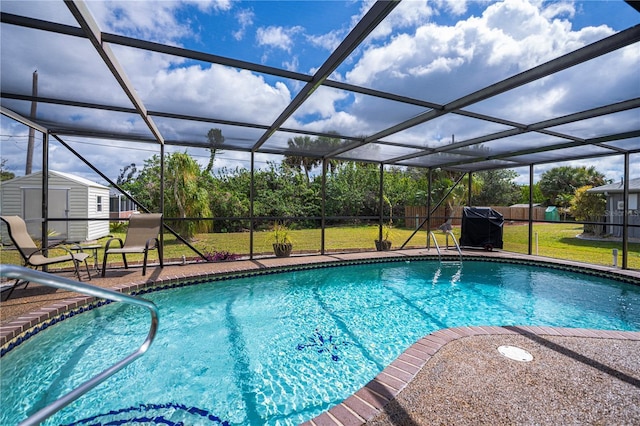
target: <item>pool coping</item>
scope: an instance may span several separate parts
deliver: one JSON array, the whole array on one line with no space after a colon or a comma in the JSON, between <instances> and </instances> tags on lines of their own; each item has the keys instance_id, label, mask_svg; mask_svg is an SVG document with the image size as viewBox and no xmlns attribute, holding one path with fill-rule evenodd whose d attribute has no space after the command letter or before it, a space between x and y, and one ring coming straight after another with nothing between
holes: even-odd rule
<instances>
[{"instance_id":1,"label":"pool coping","mask_svg":"<svg viewBox=\"0 0 640 426\"><path fill-rule=\"evenodd\" d=\"M617 331L559 327L537 326L473 326L441 329L427 335L410 346L371 381L340 403L310 420L302 423L302 426L354 426L363 425L383 412L386 405L395 399L416 376L432 357L446 345L460 339L481 336L516 335L572 337L595 339L613 339L635 341L640 341L640 331Z\"/></svg>"}]
</instances>

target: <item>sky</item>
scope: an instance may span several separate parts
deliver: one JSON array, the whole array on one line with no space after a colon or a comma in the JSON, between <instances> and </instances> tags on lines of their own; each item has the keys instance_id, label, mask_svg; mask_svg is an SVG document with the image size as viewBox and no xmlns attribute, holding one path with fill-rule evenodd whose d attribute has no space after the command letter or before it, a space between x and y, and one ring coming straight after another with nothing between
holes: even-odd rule
<instances>
[{"instance_id":1,"label":"sky","mask_svg":"<svg viewBox=\"0 0 640 426\"><path fill-rule=\"evenodd\" d=\"M452 0L405 0L332 75L331 79L443 104L484 86L640 23L640 14L621 0L595 1L544 1L532 0L480 1ZM164 1L155 2L139 1L87 1L88 6L102 31L167 44L310 75L315 72L373 3L356 1ZM199 115L212 115L225 119L270 124L303 87L299 81L117 46L113 50L147 109ZM39 95L62 98L70 92L80 93L83 101L128 106L127 100L92 50L71 37L60 48L59 37L1 24L0 79L2 91L30 93L32 71L38 69ZM640 95L640 46L636 44L611 55L475 105L473 111L527 123L541 121L553 114L567 114ZM423 111L324 87L313 93L307 102L284 124L288 127L357 135L374 133ZM68 137L69 144L114 180L124 167L133 162L139 167L157 151L150 145ZM435 146L451 139L464 140L487 128L475 129L459 117L447 117L389 137L418 142L427 136ZM28 130L3 115L0 121L0 151L6 169L22 176ZM77 26L63 1L1 1L1 11ZM39 104L39 115L67 114L63 119L136 133L145 131L138 118L106 113L83 114L61 108L54 112ZM54 141L50 154L50 169L74 173L101 183L105 182ZM587 138L598 134L598 126L626 130L639 128L638 111L617 115L605 123L595 119L580 130ZM575 162L566 165L595 166L611 180L619 180L623 172L622 156ZM249 167L249 153L226 150L217 155L216 168ZM186 130L167 118L155 120L167 139L180 132L192 131L195 139L204 137L209 123ZM226 132L228 139L240 144L253 142L262 131ZM270 147L283 146L289 134L267 141ZM554 163L536 166L535 181L543 172L558 165ZM256 164L261 167L274 158L257 154ZM528 168L523 168L518 183L529 183ZM206 165L207 151L190 151ZM631 158L640 164L640 154Z\"/></svg>"}]
</instances>

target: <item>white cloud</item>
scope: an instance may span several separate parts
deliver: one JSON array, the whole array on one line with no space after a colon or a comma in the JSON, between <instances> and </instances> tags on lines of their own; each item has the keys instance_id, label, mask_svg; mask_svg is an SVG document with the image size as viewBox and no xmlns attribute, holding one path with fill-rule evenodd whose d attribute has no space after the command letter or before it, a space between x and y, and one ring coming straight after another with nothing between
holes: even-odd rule
<instances>
[{"instance_id":1,"label":"white cloud","mask_svg":"<svg viewBox=\"0 0 640 426\"><path fill-rule=\"evenodd\" d=\"M411 0L409 1L402 1L372 33L370 37L372 40L385 38L403 28L412 28L429 21L434 13L433 9L429 5L426 0Z\"/></svg>"},{"instance_id":2,"label":"white cloud","mask_svg":"<svg viewBox=\"0 0 640 426\"><path fill-rule=\"evenodd\" d=\"M328 116L309 123L300 123L293 119L289 119L285 124L285 127L293 127L311 131L326 132L331 131L335 131L339 133L346 130L346 134L350 130L355 128L362 129L366 127L367 123L360 118L352 114L342 111L338 111Z\"/></svg>"},{"instance_id":3,"label":"white cloud","mask_svg":"<svg viewBox=\"0 0 640 426\"><path fill-rule=\"evenodd\" d=\"M17 27L9 26L2 31L2 59L11 57L11 61L1 60L0 65L0 76L3 91L23 93L31 93L32 72L38 70L38 92L39 96L67 98L70 93L75 93L76 100L100 102L117 105L127 104L126 98L102 60L89 42L80 38L30 31ZM26 56L23 52L30 52Z\"/></svg>"},{"instance_id":4,"label":"white cloud","mask_svg":"<svg viewBox=\"0 0 640 426\"><path fill-rule=\"evenodd\" d=\"M286 70L293 71L297 71L299 67L299 59L297 55L293 55L289 61L284 61L282 65Z\"/></svg>"},{"instance_id":5,"label":"white cloud","mask_svg":"<svg viewBox=\"0 0 640 426\"><path fill-rule=\"evenodd\" d=\"M344 30L340 30L335 30L325 34L315 36L311 35L307 36L307 40L312 44L328 51L334 51L342 41L344 37L348 32Z\"/></svg>"},{"instance_id":6,"label":"white cloud","mask_svg":"<svg viewBox=\"0 0 640 426\"><path fill-rule=\"evenodd\" d=\"M397 91L403 94L439 103L445 103L487 85L494 83L580 47L612 34L612 30L607 27L588 27L578 31L572 31L570 23L566 20L555 18L558 14L566 16L569 9L562 4L540 9L537 4L521 0L507 0L489 6L480 17L470 17L451 26L423 23L410 32L400 33L387 39L384 44L372 45L367 48L353 68L345 73L345 79L349 82L388 91ZM568 94L585 89L567 82L562 82L573 86L561 89ZM608 85L616 85L614 80Z\"/></svg>"},{"instance_id":7,"label":"white cloud","mask_svg":"<svg viewBox=\"0 0 640 426\"><path fill-rule=\"evenodd\" d=\"M0 146L2 155L1 159L4 163L3 170L12 172L17 176L24 175L27 154L28 132L28 128L0 114ZM42 134L36 131L35 138L35 147L33 161L33 170L41 169L41 156L37 154L42 152L41 146L42 138Z\"/></svg>"},{"instance_id":8,"label":"white cloud","mask_svg":"<svg viewBox=\"0 0 640 426\"><path fill-rule=\"evenodd\" d=\"M194 8L203 13L222 12L230 10L234 4L231 0L164 0L159 2L145 1L87 1L89 8L103 31L112 32L164 43L177 44L180 39L194 35L190 19L178 19L178 11L187 8Z\"/></svg>"},{"instance_id":9,"label":"white cloud","mask_svg":"<svg viewBox=\"0 0 640 426\"><path fill-rule=\"evenodd\" d=\"M442 8L448 11L454 15L460 15L464 14L467 10L467 0L436 0L436 3Z\"/></svg>"},{"instance_id":10,"label":"white cloud","mask_svg":"<svg viewBox=\"0 0 640 426\"><path fill-rule=\"evenodd\" d=\"M112 32L159 42L173 42L190 34L189 24L176 20L176 11L185 4L177 1L149 2L145 1L133 1L121 2L87 2L89 8L103 31Z\"/></svg>"},{"instance_id":11,"label":"white cloud","mask_svg":"<svg viewBox=\"0 0 640 426\"><path fill-rule=\"evenodd\" d=\"M310 115L318 115L324 119L330 117L337 112L335 106L337 102L345 100L349 95L347 92L331 88L319 87L296 112L294 116L300 121L303 121L303 117Z\"/></svg>"},{"instance_id":12,"label":"white cloud","mask_svg":"<svg viewBox=\"0 0 640 426\"><path fill-rule=\"evenodd\" d=\"M38 19L69 25L77 25L77 22L66 6L61 7L60 2L46 1L2 0L1 5L2 12L10 13L19 15L28 16Z\"/></svg>"},{"instance_id":13,"label":"white cloud","mask_svg":"<svg viewBox=\"0 0 640 426\"><path fill-rule=\"evenodd\" d=\"M196 5L199 9L205 12L211 10L226 11L230 10L233 6L233 0L185 0L185 3L192 4Z\"/></svg>"},{"instance_id":14,"label":"white cloud","mask_svg":"<svg viewBox=\"0 0 640 426\"><path fill-rule=\"evenodd\" d=\"M541 3L544 7L541 11L543 16L544 16L548 19L563 17L568 19L574 17L576 12L574 3L567 1L561 1L557 2L553 2Z\"/></svg>"},{"instance_id":15,"label":"white cloud","mask_svg":"<svg viewBox=\"0 0 640 426\"><path fill-rule=\"evenodd\" d=\"M263 78L248 71L214 65L205 69L198 65L173 69L158 69L153 79L146 96L148 105L158 105L181 113L208 116L212 115L218 118L268 123L275 118L290 101L291 95L286 85L280 82L270 85L265 82Z\"/></svg>"},{"instance_id":16,"label":"white cloud","mask_svg":"<svg viewBox=\"0 0 640 426\"><path fill-rule=\"evenodd\" d=\"M233 37L239 41L243 39L247 29L248 28L253 25L253 20L255 16L253 11L249 9L243 9L236 13L236 18L240 27L237 31L233 32Z\"/></svg>"},{"instance_id":17,"label":"white cloud","mask_svg":"<svg viewBox=\"0 0 640 426\"><path fill-rule=\"evenodd\" d=\"M290 52L294 44L293 37L298 34L304 31L303 27L297 26L292 27L272 26L267 27L261 27L257 29L256 36L257 41L260 46L265 46L279 49Z\"/></svg>"}]
</instances>

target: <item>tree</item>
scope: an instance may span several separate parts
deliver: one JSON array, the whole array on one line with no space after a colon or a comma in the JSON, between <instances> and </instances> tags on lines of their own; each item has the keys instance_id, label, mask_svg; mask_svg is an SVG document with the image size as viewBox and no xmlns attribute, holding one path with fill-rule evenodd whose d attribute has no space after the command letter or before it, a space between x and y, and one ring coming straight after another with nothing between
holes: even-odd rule
<instances>
[{"instance_id":1,"label":"tree","mask_svg":"<svg viewBox=\"0 0 640 426\"><path fill-rule=\"evenodd\" d=\"M372 164L349 162L345 162L337 166L338 167L326 182L326 216L337 216L350 217L375 215L378 210L379 174L378 165Z\"/></svg>"},{"instance_id":2,"label":"tree","mask_svg":"<svg viewBox=\"0 0 640 426\"><path fill-rule=\"evenodd\" d=\"M443 202L445 210L445 215L448 219L453 213L454 206L462 206L468 193L464 180L454 187L455 182L460 178L460 175L454 172L437 169L432 174L432 182L431 205L435 208L436 203L440 202L446 194L448 196Z\"/></svg>"},{"instance_id":3,"label":"tree","mask_svg":"<svg viewBox=\"0 0 640 426\"><path fill-rule=\"evenodd\" d=\"M198 163L185 152L183 153L176 152L168 156L166 163L165 184L165 215L171 217L185 218L192 217L210 217L209 200L207 191L202 183L202 174ZM174 225L177 232L186 238L192 238L197 231L203 231L208 229L207 223L200 221L179 221Z\"/></svg>"},{"instance_id":4,"label":"tree","mask_svg":"<svg viewBox=\"0 0 640 426\"><path fill-rule=\"evenodd\" d=\"M213 217L225 217L229 218L249 216L249 210L250 202L249 197L250 171L246 169L237 167L234 169L223 168L218 171L215 176L204 174L208 182L207 187L209 195L209 202L211 213ZM248 228L248 223L239 219L230 219L222 221L216 219L213 224L213 230L217 232L237 232Z\"/></svg>"},{"instance_id":5,"label":"tree","mask_svg":"<svg viewBox=\"0 0 640 426\"><path fill-rule=\"evenodd\" d=\"M1 160L0 161L0 181L4 181L12 179L15 177L15 173L5 170L7 159L3 159Z\"/></svg>"},{"instance_id":6,"label":"tree","mask_svg":"<svg viewBox=\"0 0 640 426\"><path fill-rule=\"evenodd\" d=\"M209 162L205 170L205 173L208 174L212 171L215 159L216 154L222 152L218 147L224 143L225 139L222 133L221 129L215 128L211 128L207 134L207 138L209 143L210 157Z\"/></svg>"},{"instance_id":7,"label":"tree","mask_svg":"<svg viewBox=\"0 0 640 426\"><path fill-rule=\"evenodd\" d=\"M321 160L318 158L313 158L306 156L286 155L284 159L283 163L296 170L304 171L307 182L310 182L310 171L315 167L321 164ZM302 152L308 152L312 150L315 142L308 136L297 136L287 142L289 147L294 150Z\"/></svg>"},{"instance_id":8,"label":"tree","mask_svg":"<svg viewBox=\"0 0 640 426\"><path fill-rule=\"evenodd\" d=\"M254 213L257 216L264 216L268 217L277 216L302 217L316 216L320 215L320 200L318 187L307 182L304 175L300 171L283 164L269 163L269 169L256 171L254 176L255 188Z\"/></svg>"},{"instance_id":9,"label":"tree","mask_svg":"<svg viewBox=\"0 0 640 426\"><path fill-rule=\"evenodd\" d=\"M416 206L427 206L428 178L428 169L412 167L410 167L405 171L413 183L414 188L407 196L407 205Z\"/></svg>"},{"instance_id":10,"label":"tree","mask_svg":"<svg viewBox=\"0 0 640 426\"><path fill-rule=\"evenodd\" d=\"M137 172L137 169L135 163L132 163L122 168L120 174L117 179L116 183L120 186L133 180L134 177Z\"/></svg>"},{"instance_id":11,"label":"tree","mask_svg":"<svg viewBox=\"0 0 640 426\"><path fill-rule=\"evenodd\" d=\"M121 172L122 181L118 179L120 187L132 196L137 203L150 211L155 212L161 211L160 200L160 158L157 154L145 160L142 170L136 170L137 176L134 174L129 175L125 171L129 166L125 167Z\"/></svg>"},{"instance_id":12,"label":"tree","mask_svg":"<svg viewBox=\"0 0 640 426\"><path fill-rule=\"evenodd\" d=\"M606 200L603 194L595 193L590 193L587 191L593 187L588 185L577 189L571 202L570 213L579 221L596 222L601 220L605 213L606 209ZM600 235L602 227L591 224L584 224L584 233Z\"/></svg>"},{"instance_id":13,"label":"tree","mask_svg":"<svg viewBox=\"0 0 640 426\"><path fill-rule=\"evenodd\" d=\"M570 212L570 207L574 197L574 194L570 194L560 194L556 199L556 205L558 205L560 213L563 215L563 220L566 220L567 216Z\"/></svg>"},{"instance_id":14,"label":"tree","mask_svg":"<svg viewBox=\"0 0 640 426\"><path fill-rule=\"evenodd\" d=\"M473 197L473 204L481 206L508 206L516 203L520 200L521 191L517 184L513 180L519 175L514 170L504 169L498 170L491 170L479 172L473 175L480 183L481 192Z\"/></svg>"},{"instance_id":15,"label":"tree","mask_svg":"<svg viewBox=\"0 0 640 426\"><path fill-rule=\"evenodd\" d=\"M546 205L562 205L569 206L570 200L577 189L585 185L600 186L609 183L603 174L599 172L592 166L588 168L584 166L580 167L562 166L553 168L542 174L539 184L541 190L545 198Z\"/></svg>"},{"instance_id":16,"label":"tree","mask_svg":"<svg viewBox=\"0 0 640 426\"><path fill-rule=\"evenodd\" d=\"M327 152L331 152L339 148L343 143L342 139L340 138L338 133L334 131L328 131L329 134L336 137L320 136L315 140L315 144L317 144L319 149ZM339 165L343 163L343 160L338 160L332 159L328 161L328 173L334 173Z\"/></svg>"},{"instance_id":17,"label":"tree","mask_svg":"<svg viewBox=\"0 0 640 426\"><path fill-rule=\"evenodd\" d=\"M384 192L383 197L389 211L384 213L390 216L390 222L392 222L394 216L399 217L404 217L404 209L411 198L418 190L418 182L412 178L411 174L404 170L398 167L392 167L385 171L384 180ZM404 219L395 225L404 225Z\"/></svg>"},{"instance_id":18,"label":"tree","mask_svg":"<svg viewBox=\"0 0 640 426\"><path fill-rule=\"evenodd\" d=\"M543 203L545 199L543 194L538 183L534 183L533 188L533 198L532 203ZM520 188L521 193L519 201L521 203L529 203L530 195L529 185L522 185Z\"/></svg>"},{"instance_id":19,"label":"tree","mask_svg":"<svg viewBox=\"0 0 640 426\"><path fill-rule=\"evenodd\" d=\"M197 162L186 153L177 152L167 156L165 164L166 169L164 191L164 211L165 217L176 217L180 218L195 217L211 217L211 212L209 206L208 186ZM130 166L125 167L120 176L124 178L121 187L130 194L137 202L150 211L163 211L160 202L160 175L160 158L157 154L146 160L142 169L136 176L130 172ZM184 221L177 221L171 226L185 238L192 238L195 233L207 229L208 225L204 222Z\"/></svg>"}]
</instances>

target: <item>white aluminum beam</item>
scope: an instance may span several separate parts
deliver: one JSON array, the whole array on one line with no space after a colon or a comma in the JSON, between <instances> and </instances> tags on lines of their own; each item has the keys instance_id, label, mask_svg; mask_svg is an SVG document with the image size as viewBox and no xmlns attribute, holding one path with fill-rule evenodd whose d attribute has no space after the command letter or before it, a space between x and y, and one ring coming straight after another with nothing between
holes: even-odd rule
<instances>
[{"instance_id":1,"label":"white aluminum beam","mask_svg":"<svg viewBox=\"0 0 640 426\"><path fill-rule=\"evenodd\" d=\"M45 127L5 107L0 106L0 113L12 119L38 131L47 134L49 130Z\"/></svg>"}]
</instances>

